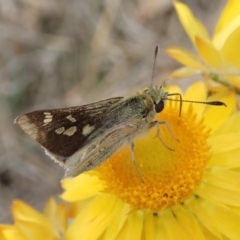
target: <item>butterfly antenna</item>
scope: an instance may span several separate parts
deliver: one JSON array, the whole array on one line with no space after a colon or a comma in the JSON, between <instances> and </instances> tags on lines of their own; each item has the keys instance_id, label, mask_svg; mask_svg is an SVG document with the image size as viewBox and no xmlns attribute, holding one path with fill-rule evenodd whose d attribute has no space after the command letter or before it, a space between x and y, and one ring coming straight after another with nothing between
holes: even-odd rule
<instances>
[{"instance_id":1,"label":"butterfly antenna","mask_svg":"<svg viewBox=\"0 0 240 240\"><path fill-rule=\"evenodd\" d=\"M154 55L154 59L153 68L151 82L151 89L153 86L153 80L155 75L155 71L156 61L158 53L158 46L156 46Z\"/></svg>"},{"instance_id":2,"label":"butterfly antenna","mask_svg":"<svg viewBox=\"0 0 240 240\"><path fill-rule=\"evenodd\" d=\"M180 107L179 116L181 116L182 107L182 103L185 102L191 103L202 104L216 106L223 106L227 107L227 106L224 102L218 101L198 101L186 100L182 99L182 97L180 93L171 93L173 94L168 94L168 96L179 96L180 99L176 99L168 98L165 100L176 101L180 102Z\"/></svg>"}]
</instances>

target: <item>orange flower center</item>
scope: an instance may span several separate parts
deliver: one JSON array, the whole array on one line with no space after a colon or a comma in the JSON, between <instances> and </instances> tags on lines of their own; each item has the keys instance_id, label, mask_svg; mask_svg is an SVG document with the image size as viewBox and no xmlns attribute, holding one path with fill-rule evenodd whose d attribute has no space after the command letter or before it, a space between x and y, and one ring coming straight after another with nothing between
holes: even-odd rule
<instances>
[{"instance_id":1,"label":"orange flower center","mask_svg":"<svg viewBox=\"0 0 240 240\"><path fill-rule=\"evenodd\" d=\"M107 186L106 192L118 195L123 201L132 205L138 209L148 209L154 211L158 211L174 205L179 202L181 202L189 196L200 182L208 161L210 148L207 144L207 139L210 133L206 130L202 120L197 120L191 105L186 112L183 113L179 119L179 104L170 102L161 113L156 117L160 121L165 121L169 126L169 130L166 124L161 124L158 131L157 127L154 127L145 134L134 140L134 155L132 153L130 145L126 145L117 152L105 163L97 169L101 179L105 181Z\"/></svg>"}]
</instances>

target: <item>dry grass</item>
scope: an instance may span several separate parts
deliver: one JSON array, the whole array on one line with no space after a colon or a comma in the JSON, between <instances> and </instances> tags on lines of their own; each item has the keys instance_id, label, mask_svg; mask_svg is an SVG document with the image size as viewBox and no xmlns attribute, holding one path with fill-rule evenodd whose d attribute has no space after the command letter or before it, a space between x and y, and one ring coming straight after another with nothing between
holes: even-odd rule
<instances>
[{"instance_id":1,"label":"dry grass","mask_svg":"<svg viewBox=\"0 0 240 240\"><path fill-rule=\"evenodd\" d=\"M47 198L51 195L58 195L61 191L59 181L63 174L63 170L57 165L51 162L38 145L30 139L13 123L13 119L18 115L24 112L39 109L71 106L110 97L128 94L150 84L154 47L158 44L161 50L170 45L178 45L192 47L180 25L170 0L137 0L133 1L121 0L108 0L104 1L88 0L76 0L66 1L60 0L42 1L20 0L1 0L0 47L0 157L0 222L10 222L10 205L14 199L19 198L41 209ZM225 0L203 1L188 1L196 15L211 29L224 1ZM161 84L176 65L176 63L160 51L157 63L155 83Z\"/></svg>"}]
</instances>

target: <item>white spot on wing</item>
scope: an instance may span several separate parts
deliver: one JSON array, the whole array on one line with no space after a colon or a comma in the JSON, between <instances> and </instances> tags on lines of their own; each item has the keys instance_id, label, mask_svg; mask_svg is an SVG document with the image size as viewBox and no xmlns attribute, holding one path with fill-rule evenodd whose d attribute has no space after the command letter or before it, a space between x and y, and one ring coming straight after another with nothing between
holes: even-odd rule
<instances>
[{"instance_id":1,"label":"white spot on wing","mask_svg":"<svg viewBox=\"0 0 240 240\"><path fill-rule=\"evenodd\" d=\"M77 128L78 127L73 126L75 127L71 127L64 132L63 134L69 136L71 136L76 132Z\"/></svg>"},{"instance_id":2,"label":"white spot on wing","mask_svg":"<svg viewBox=\"0 0 240 240\"><path fill-rule=\"evenodd\" d=\"M82 131L82 134L85 136L89 135L93 130L94 130L95 126L91 126L88 124L85 126L84 127Z\"/></svg>"},{"instance_id":3,"label":"white spot on wing","mask_svg":"<svg viewBox=\"0 0 240 240\"><path fill-rule=\"evenodd\" d=\"M57 129L54 131L58 134L62 134L65 130L65 129L66 128L62 127Z\"/></svg>"},{"instance_id":4,"label":"white spot on wing","mask_svg":"<svg viewBox=\"0 0 240 240\"><path fill-rule=\"evenodd\" d=\"M44 123L48 123L52 121L52 118L45 118L44 121Z\"/></svg>"},{"instance_id":5,"label":"white spot on wing","mask_svg":"<svg viewBox=\"0 0 240 240\"><path fill-rule=\"evenodd\" d=\"M72 122L76 122L76 120L73 116L72 118L72 115L70 115L66 117L68 119Z\"/></svg>"},{"instance_id":6,"label":"white spot on wing","mask_svg":"<svg viewBox=\"0 0 240 240\"><path fill-rule=\"evenodd\" d=\"M45 116L44 121L43 121L45 124L46 125L52 121L53 117L50 112L45 112L43 113Z\"/></svg>"},{"instance_id":7,"label":"white spot on wing","mask_svg":"<svg viewBox=\"0 0 240 240\"><path fill-rule=\"evenodd\" d=\"M51 115L51 113L49 112L44 112L44 115Z\"/></svg>"}]
</instances>

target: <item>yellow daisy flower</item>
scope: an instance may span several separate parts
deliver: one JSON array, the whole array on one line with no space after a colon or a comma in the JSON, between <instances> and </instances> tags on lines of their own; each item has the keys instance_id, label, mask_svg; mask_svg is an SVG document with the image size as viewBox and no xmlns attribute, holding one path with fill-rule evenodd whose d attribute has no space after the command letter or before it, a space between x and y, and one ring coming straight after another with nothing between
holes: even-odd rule
<instances>
[{"instance_id":1,"label":"yellow daisy flower","mask_svg":"<svg viewBox=\"0 0 240 240\"><path fill-rule=\"evenodd\" d=\"M174 5L181 23L193 44L198 54L198 56L183 48L175 47L168 48L166 51L170 56L181 63L186 66L174 71L171 76L175 78L184 77L194 75L201 73L210 89L213 88L217 89L216 84L212 84L213 80L219 87L221 83L220 89L228 87L234 88L236 92L240 93L240 60L239 56L240 52L239 44L240 34L240 0L229 0L226 5L218 21L218 23L213 34L212 38L210 38L208 32L198 19L194 17L194 16L188 7L184 3L174 2Z\"/></svg>"},{"instance_id":2,"label":"yellow daisy flower","mask_svg":"<svg viewBox=\"0 0 240 240\"><path fill-rule=\"evenodd\" d=\"M65 234L68 224L68 211L67 207L65 203L58 204L51 198L46 204L45 209L43 215L25 203L19 200L14 201L12 205L12 212L14 221L14 225L0 225L0 239L7 240L36 240L40 239L49 240L62 240L66 239Z\"/></svg>"},{"instance_id":3,"label":"yellow daisy flower","mask_svg":"<svg viewBox=\"0 0 240 240\"><path fill-rule=\"evenodd\" d=\"M130 146L125 146L117 152L96 170L84 173L73 179L67 179L62 184L65 191L62 195L63 199L71 202L71 212L73 220L66 232L67 239L72 240L78 239L91 240L99 239L103 240L124 239L145 240L162 239L166 240L175 239L200 239L223 239L240 240L240 163L239 159L240 149L240 113L235 113L236 103L235 93L228 90L214 95L208 100L220 100L225 102L228 107L217 107L185 103L181 117L179 119L179 102L169 101L157 118L162 121L167 121L171 127L172 135L166 126L161 126L161 138L164 144L156 137L158 129L154 128L134 141L135 147L134 156L141 175L141 180L132 161ZM206 100L207 91L203 83L197 82L189 88L185 94L184 99ZM168 92L182 92L178 87L169 87Z\"/></svg>"}]
</instances>

